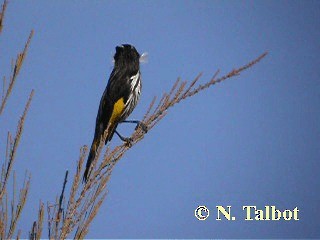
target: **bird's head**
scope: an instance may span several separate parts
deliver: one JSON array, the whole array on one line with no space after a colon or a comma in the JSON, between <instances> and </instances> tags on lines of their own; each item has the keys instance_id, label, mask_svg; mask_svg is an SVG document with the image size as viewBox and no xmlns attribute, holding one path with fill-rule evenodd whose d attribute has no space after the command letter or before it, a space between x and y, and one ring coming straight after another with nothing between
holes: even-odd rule
<instances>
[{"instance_id":1,"label":"bird's head","mask_svg":"<svg viewBox=\"0 0 320 240\"><path fill-rule=\"evenodd\" d=\"M116 52L114 56L115 67L116 66L121 66L131 64L129 65L134 65L138 67L139 67L139 63L140 55L135 48L135 47L129 44L123 44L116 47Z\"/></svg>"}]
</instances>

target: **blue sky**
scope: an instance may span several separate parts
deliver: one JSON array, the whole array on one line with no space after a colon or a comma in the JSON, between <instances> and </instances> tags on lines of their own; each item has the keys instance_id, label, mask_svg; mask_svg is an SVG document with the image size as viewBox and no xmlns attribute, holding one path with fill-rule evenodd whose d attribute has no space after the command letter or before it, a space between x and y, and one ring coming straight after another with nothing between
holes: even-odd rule
<instances>
[{"instance_id":1,"label":"blue sky","mask_svg":"<svg viewBox=\"0 0 320 240\"><path fill-rule=\"evenodd\" d=\"M319 174L320 146L320 62L319 1L9 1L4 29L0 37L0 52L1 74L9 75L10 59L22 48L31 29L35 30L27 58L6 109L0 120L0 152L4 154L6 131L15 131L17 122L31 89L35 88L35 95L27 119L15 166L21 182L26 169L32 172L31 192L23 214L21 227L26 235L35 217L39 200L52 202L60 192L65 170L74 173L80 147L91 144L98 105L112 68L112 58L115 46L122 43L132 43L140 53L149 52L149 62L141 67L143 78L142 97L131 118L141 119L154 95L161 96L163 92L169 90L179 76L184 80L193 80L198 73L203 72L202 82L208 81L218 68L222 74L246 63L266 51L270 52L262 62L235 78L213 87L173 108L163 120L117 164L111 179L107 198L92 225L88 237L95 238L283 238L320 237L319 202L320 179ZM281 210L298 208L300 221L244 221L243 205L255 205L259 208L272 204ZM215 221L215 205L231 205L237 221ZM199 221L193 216L197 205L206 205L211 211L207 221ZM132 130L128 127L120 129L124 135L129 135ZM114 138L114 144L119 143L120 139Z\"/></svg>"}]
</instances>

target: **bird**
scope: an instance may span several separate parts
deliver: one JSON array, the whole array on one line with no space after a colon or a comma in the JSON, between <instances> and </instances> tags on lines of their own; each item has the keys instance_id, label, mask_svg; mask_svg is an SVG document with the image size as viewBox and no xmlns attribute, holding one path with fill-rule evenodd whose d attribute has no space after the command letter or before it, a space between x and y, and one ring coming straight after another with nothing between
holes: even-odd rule
<instances>
[{"instance_id":1,"label":"bird","mask_svg":"<svg viewBox=\"0 0 320 240\"><path fill-rule=\"evenodd\" d=\"M110 125L108 133L106 137L105 144L110 142L115 132L121 140L130 143L130 138L125 138L118 133L116 129L119 123L127 122L130 123L136 123L138 128L140 125L145 132L147 127L142 122L134 120L126 121L127 117L132 113L138 102L140 97L142 84L141 80L140 65L140 59L144 54L140 55L134 46L130 44L123 44L115 47L116 51L114 55L114 66L109 78L108 83L101 98L97 115L96 120L94 137L91 146L86 165L86 168L83 177L83 182L86 183L90 175L92 162L95 158L97 149L106 129Z\"/></svg>"}]
</instances>

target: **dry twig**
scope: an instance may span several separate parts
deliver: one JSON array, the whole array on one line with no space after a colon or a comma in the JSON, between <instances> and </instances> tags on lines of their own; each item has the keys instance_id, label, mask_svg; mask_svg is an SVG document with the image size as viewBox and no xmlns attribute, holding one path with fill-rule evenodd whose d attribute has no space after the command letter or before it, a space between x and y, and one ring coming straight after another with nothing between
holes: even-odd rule
<instances>
[{"instance_id":1,"label":"dry twig","mask_svg":"<svg viewBox=\"0 0 320 240\"><path fill-rule=\"evenodd\" d=\"M0 20L0 34L1 34L3 27L3 23L6 9L7 5L7 0L5 0L2 6L1 5Z\"/></svg>"},{"instance_id":2,"label":"dry twig","mask_svg":"<svg viewBox=\"0 0 320 240\"><path fill-rule=\"evenodd\" d=\"M12 238L20 215L25 203L29 189L30 183L30 176L25 181L23 186L20 191L18 204L14 202L16 198L15 193L16 188L15 185L15 175L13 181L13 196L11 202L11 210L9 215L7 204L8 202L7 186L9 178L15 158L17 150L21 137L23 131L24 123L25 119L31 103L34 91L32 90L24 110L23 114L20 119L18 125L16 134L13 140L10 133L8 134L6 156L4 164L2 166L0 188L0 233L1 237L7 239ZM11 223L8 225L9 221ZM9 227L9 229L6 228Z\"/></svg>"},{"instance_id":3,"label":"dry twig","mask_svg":"<svg viewBox=\"0 0 320 240\"><path fill-rule=\"evenodd\" d=\"M20 238L21 232L20 230L16 230L17 224L26 202L30 186L30 175L26 174L24 182L18 194L16 192L16 178L15 173L13 173L12 182L13 185L12 196L9 196L8 192L8 184L12 170L13 165L16 157L17 151L22 134L26 117L34 94L33 89L30 94L23 113L18 123L16 133L13 138L9 131L7 138L6 150L3 163L1 168L0 191L0 239L11 239L16 233L16 239ZM2 97L0 101L0 116L2 114L8 99L12 91L18 75L20 71L33 35L33 31L32 30L22 52L18 54L15 62L12 66L12 70L7 89L6 87L6 77L3 77L3 82ZM43 206L39 208L38 225L33 227L35 239L39 239L42 231ZM0 10L0 34L3 28L3 22L8 1L5 0Z\"/></svg>"},{"instance_id":4,"label":"dry twig","mask_svg":"<svg viewBox=\"0 0 320 240\"><path fill-rule=\"evenodd\" d=\"M5 91L6 79L7 78L3 77L3 94L0 106L0 115L2 114L8 99L12 91L14 85L16 81L18 75L22 66L24 60L26 56L28 48L30 44L34 31L32 30L29 36L24 48L22 52L17 55L17 58L14 65L10 79L8 88Z\"/></svg>"},{"instance_id":5,"label":"dry twig","mask_svg":"<svg viewBox=\"0 0 320 240\"><path fill-rule=\"evenodd\" d=\"M42 239L41 238L43 226L44 210L44 205L41 201L40 204L38 212L38 220L33 223L31 231L29 234L29 239L36 240Z\"/></svg>"}]
</instances>

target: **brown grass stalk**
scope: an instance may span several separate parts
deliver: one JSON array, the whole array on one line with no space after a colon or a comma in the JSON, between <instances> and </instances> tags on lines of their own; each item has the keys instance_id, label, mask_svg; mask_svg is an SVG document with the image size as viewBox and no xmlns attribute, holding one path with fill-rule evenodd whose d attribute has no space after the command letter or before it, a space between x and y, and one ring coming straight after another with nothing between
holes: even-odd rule
<instances>
[{"instance_id":1,"label":"brown grass stalk","mask_svg":"<svg viewBox=\"0 0 320 240\"><path fill-rule=\"evenodd\" d=\"M4 18L7 5L8 1L7 3L7 0L5 0L1 7L0 16L0 34L1 34L3 27Z\"/></svg>"},{"instance_id":2,"label":"brown grass stalk","mask_svg":"<svg viewBox=\"0 0 320 240\"><path fill-rule=\"evenodd\" d=\"M8 137L8 142L10 147L9 148L7 144L7 150L8 148L10 149L6 151L10 152L6 154L8 158L3 166L4 171L2 172L4 173L2 178L3 178L0 185L1 186L0 193L0 201L6 187L7 182L11 172L12 166L14 162L18 146L19 145L23 130L24 126L24 122L31 103L34 94L34 90L32 90L26 105L22 116L19 121L15 137L14 138L13 144L12 145L10 140L11 136L9 133Z\"/></svg>"},{"instance_id":3,"label":"brown grass stalk","mask_svg":"<svg viewBox=\"0 0 320 240\"><path fill-rule=\"evenodd\" d=\"M26 202L27 197L30 186L30 176L28 176L25 180L23 186L20 190L20 191L17 204L16 202L15 204L15 189L16 189L15 185L13 190L14 194L11 203L11 219L8 233L7 234L6 239L10 239L12 238L16 228L17 223L19 219L23 209ZM15 182L15 176L14 178L14 184Z\"/></svg>"},{"instance_id":4,"label":"brown grass stalk","mask_svg":"<svg viewBox=\"0 0 320 240\"><path fill-rule=\"evenodd\" d=\"M15 235L18 240L21 235L21 230L16 230L18 222L25 205L30 186L30 175L26 174L22 187L20 189L17 194L16 177L15 173L11 174L16 157L18 148L24 128L26 118L34 93L33 89L30 94L22 115L19 120L17 127L16 133L14 137L8 131L6 149L1 169L0 188L0 235L1 239L12 239ZM24 48L17 56L15 61L12 61L12 65L11 74L7 85L7 79L4 75L2 86L2 97L0 103L0 115L1 117L9 97L11 94L24 61L34 32L32 30L25 44ZM38 224L33 230L38 232L33 236L41 236L42 228L43 211L43 207L39 209ZM7 7L8 1L4 0L0 10L0 33L2 32L5 13ZM8 187L9 181L12 182L12 196L9 192Z\"/></svg>"},{"instance_id":5,"label":"brown grass stalk","mask_svg":"<svg viewBox=\"0 0 320 240\"><path fill-rule=\"evenodd\" d=\"M40 204L38 212L38 220L36 221L32 224L32 228L30 232L29 233L29 239L36 240L40 240L42 235L43 226L44 212L44 205L41 201Z\"/></svg>"},{"instance_id":6,"label":"brown grass stalk","mask_svg":"<svg viewBox=\"0 0 320 240\"><path fill-rule=\"evenodd\" d=\"M12 91L18 75L20 71L24 60L27 54L27 51L29 47L34 31L32 30L29 36L24 48L22 52L18 54L14 65L12 71L9 82L8 88L6 90L5 87L5 76L3 79L3 94L0 106L0 117L3 112L8 99Z\"/></svg>"},{"instance_id":7,"label":"brown grass stalk","mask_svg":"<svg viewBox=\"0 0 320 240\"><path fill-rule=\"evenodd\" d=\"M18 146L21 138L24 126L25 119L31 103L34 93L33 89L27 102L23 113L19 121L15 137L12 139L11 135L12 134L8 133L7 140L7 144L5 161L2 166L0 188L0 207L1 211L0 216L0 234L2 238L8 239L12 238L16 228L16 226L26 201L30 185L30 176L25 179L23 186L19 193L18 200L16 203L16 186L15 173L13 179L13 194L12 199L10 203L10 208L8 208L8 201L7 186L9 178L16 155Z\"/></svg>"}]
</instances>

